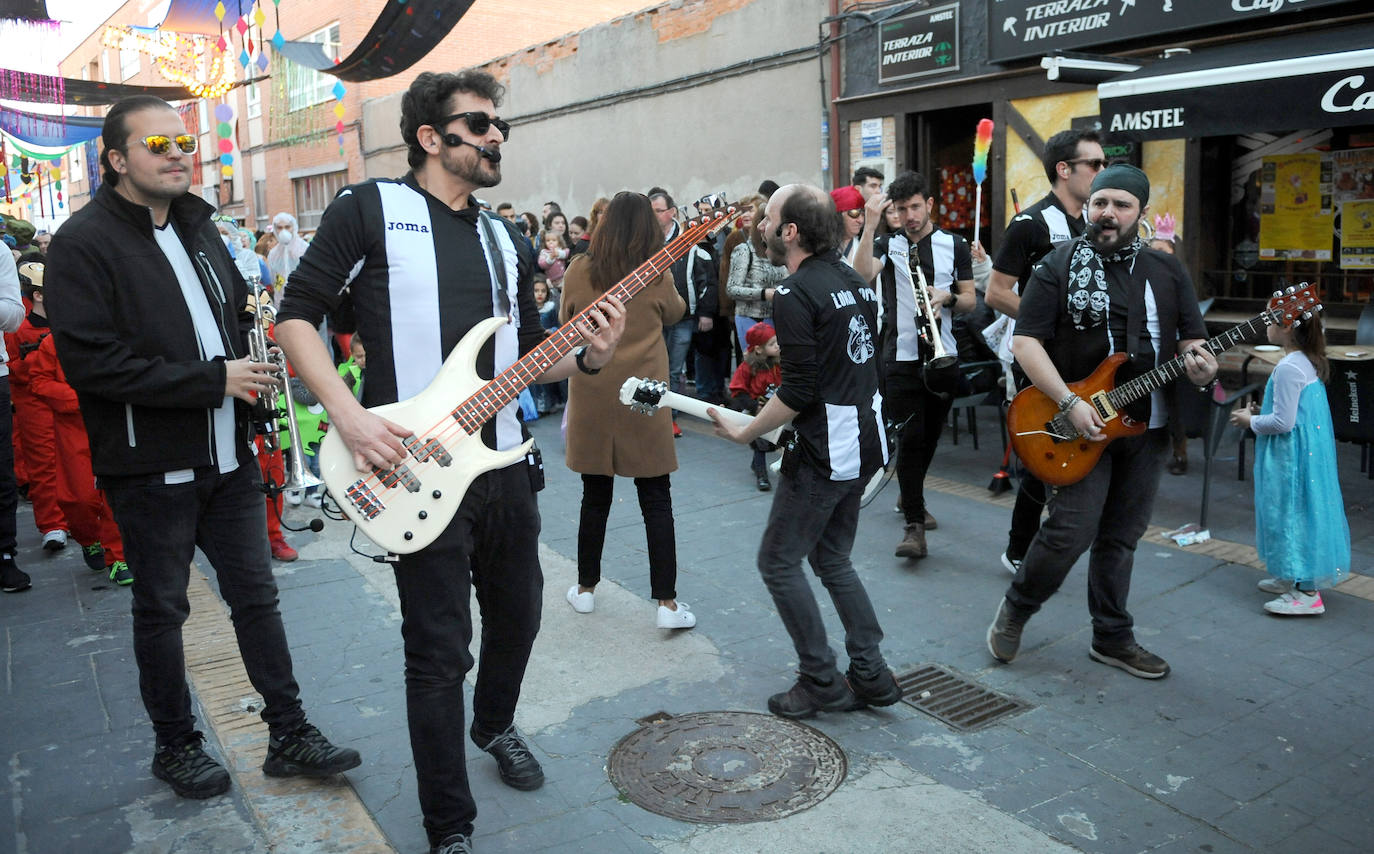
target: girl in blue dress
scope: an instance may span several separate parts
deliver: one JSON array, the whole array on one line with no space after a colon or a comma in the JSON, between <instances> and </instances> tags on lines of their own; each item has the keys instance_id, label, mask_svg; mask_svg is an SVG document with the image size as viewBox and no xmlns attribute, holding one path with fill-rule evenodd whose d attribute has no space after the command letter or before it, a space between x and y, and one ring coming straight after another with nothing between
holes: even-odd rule
<instances>
[{"instance_id":1,"label":"girl in blue dress","mask_svg":"<svg viewBox=\"0 0 1374 854\"><path fill-rule=\"evenodd\" d=\"M1268 341L1284 348L1285 354L1270 376L1259 413L1243 408L1231 413L1231 422L1251 429L1257 434L1254 470L1257 550L1272 577L1259 582L1259 589L1279 596L1263 605L1267 612L1279 615L1318 615L1325 612L1320 590L1335 585L1348 574L1350 566L1350 538L1335 462L1335 438L1325 387L1329 369L1325 353L1325 339L1320 316L1290 329L1268 326Z\"/></svg>"}]
</instances>

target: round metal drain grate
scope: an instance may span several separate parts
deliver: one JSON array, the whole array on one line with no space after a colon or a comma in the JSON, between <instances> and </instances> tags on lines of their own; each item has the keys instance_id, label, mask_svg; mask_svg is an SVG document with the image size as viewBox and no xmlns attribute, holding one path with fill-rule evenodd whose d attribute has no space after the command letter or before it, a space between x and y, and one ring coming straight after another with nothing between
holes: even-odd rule
<instances>
[{"instance_id":1,"label":"round metal drain grate","mask_svg":"<svg viewBox=\"0 0 1374 854\"><path fill-rule=\"evenodd\" d=\"M847 759L838 745L822 733L806 725L764 714L722 711L687 714L648 724L622 739L611 752L608 765L610 779L627 798L648 811L681 820L708 823L739 823L779 819L816 805L837 788L847 775Z\"/></svg>"}]
</instances>

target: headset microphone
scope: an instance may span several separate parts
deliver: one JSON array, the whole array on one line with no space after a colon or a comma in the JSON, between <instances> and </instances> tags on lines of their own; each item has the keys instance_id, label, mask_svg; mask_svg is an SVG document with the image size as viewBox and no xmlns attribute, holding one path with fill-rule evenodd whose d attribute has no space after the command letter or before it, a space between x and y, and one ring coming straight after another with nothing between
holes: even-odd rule
<instances>
[{"instance_id":1,"label":"headset microphone","mask_svg":"<svg viewBox=\"0 0 1374 854\"><path fill-rule=\"evenodd\" d=\"M775 231L775 236L781 239L784 226L783 224L779 224Z\"/></svg>"},{"instance_id":2,"label":"headset microphone","mask_svg":"<svg viewBox=\"0 0 1374 854\"><path fill-rule=\"evenodd\" d=\"M1096 239L1103 232L1103 227L1099 221L1093 221L1088 223L1085 229L1084 237L1091 241Z\"/></svg>"},{"instance_id":3,"label":"headset microphone","mask_svg":"<svg viewBox=\"0 0 1374 854\"><path fill-rule=\"evenodd\" d=\"M480 155L485 158L494 163L499 163L502 158L501 153L497 150L492 150L465 140L453 133L442 135L441 140L450 147L457 147L463 145L467 145L477 149Z\"/></svg>"}]
</instances>

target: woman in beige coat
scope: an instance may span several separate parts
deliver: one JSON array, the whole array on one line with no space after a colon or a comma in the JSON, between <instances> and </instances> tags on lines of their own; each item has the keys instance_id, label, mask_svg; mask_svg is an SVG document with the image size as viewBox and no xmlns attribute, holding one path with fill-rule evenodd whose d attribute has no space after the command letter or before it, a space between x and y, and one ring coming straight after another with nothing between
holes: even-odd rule
<instances>
[{"instance_id":1,"label":"woman in beige coat","mask_svg":"<svg viewBox=\"0 0 1374 854\"><path fill-rule=\"evenodd\" d=\"M601 559L616 475L634 478L646 530L652 597L658 600L657 624L661 629L692 628L696 619L685 604L676 601L676 551L669 476L677 467L670 411L664 409L645 417L619 402L619 390L629 376L666 380L669 360L662 330L680 320L686 308L668 272L648 285L626 305L626 328L611 361L595 375L573 374L569 387L566 462L570 469L582 475L583 491L578 539L578 583L567 591L568 603L581 614L594 610L593 591L601 576ZM662 232L646 196L622 191L610 202L585 254L575 257L565 273L559 321L565 323L662 248Z\"/></svg>"}]
</instances>

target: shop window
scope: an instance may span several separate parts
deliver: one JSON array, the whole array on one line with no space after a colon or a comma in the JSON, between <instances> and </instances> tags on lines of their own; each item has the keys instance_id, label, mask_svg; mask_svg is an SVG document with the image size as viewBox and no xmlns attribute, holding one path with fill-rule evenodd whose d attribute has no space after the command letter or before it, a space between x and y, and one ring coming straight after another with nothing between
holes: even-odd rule
<instances>
[{"instance_id":1,"label":"shop window","mask_svg":"<svg viewBox=\"0 0 1374 854\"><path fill-rule=\"evenodd\" d=\"M333 96L331 91L337 79L296 63L287 62L287 73L288 111L294 111L331 100ZM340 43L340 26L336 23L305 37L300 40L323 44L326 55L332 60L339 59Z\"/></svg>"},{"instance_id":2,"label":"shop window","mask_svg":"<svg viewBox=\"0 0 1374 854\"><path fill-rule=\"evenodd\" d=\"M334 197L347 183L347 170L293 179L293 185L296 214L300 229L304 231L313 230L318 227L324 209Z\"/></svg>"}]
</instances>

